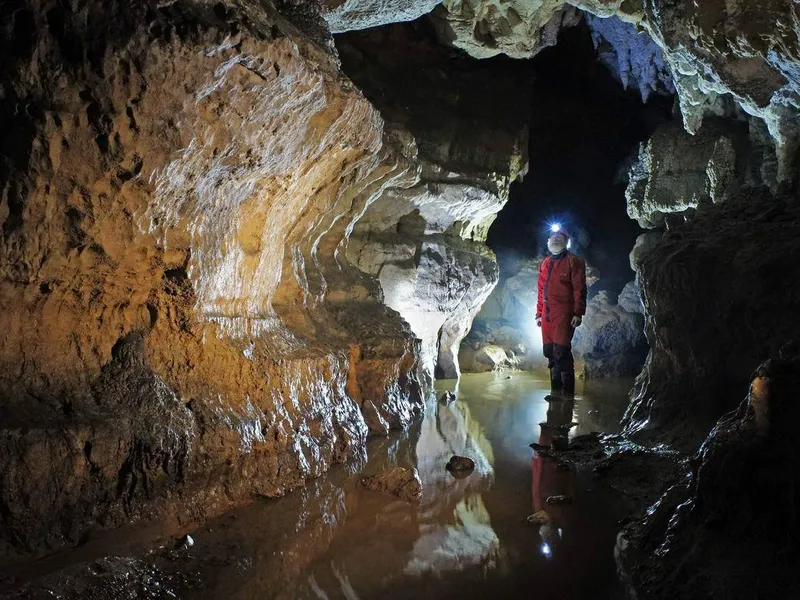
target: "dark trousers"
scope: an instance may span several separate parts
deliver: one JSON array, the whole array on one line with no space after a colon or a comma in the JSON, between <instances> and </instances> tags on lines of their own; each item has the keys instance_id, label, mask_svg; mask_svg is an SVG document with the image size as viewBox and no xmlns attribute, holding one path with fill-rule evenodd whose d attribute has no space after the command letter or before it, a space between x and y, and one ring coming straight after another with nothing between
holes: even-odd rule
<instances>
[{"instance_id":1,"label":"dark trousers","mask_svg":"<svg viewBox=\"0 0 800 600\"><path fill-rule=\"evenodd\" d=\"M574 370L574 360L570 345L566 346L554 343L544 343L543 348L544 355L548 360L548 368L550 369L551 381L551 385L553 389L562 389L568 392L573 392L575 379Z\"/></svg>"}]
</instances>

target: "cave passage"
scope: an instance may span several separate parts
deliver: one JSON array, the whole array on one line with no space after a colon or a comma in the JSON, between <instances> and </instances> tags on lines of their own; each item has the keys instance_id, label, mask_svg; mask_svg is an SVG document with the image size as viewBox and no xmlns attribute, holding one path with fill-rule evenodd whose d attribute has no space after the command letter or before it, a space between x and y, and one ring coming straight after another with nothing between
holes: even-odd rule
<instances>
[{"instance_id":1,"label":"cave passage","mask_svg":"<svg viewBox=\"0 0 800 600\"><path fill-rule=\"evenodd\" d=\"M0 0L0 597L21 600L347 598L800 599L800 19L788 0ZM544 378L541 337L533 318L541 262L562 259L548 302L558 304L559 369ZM585 260L589 294L583 322L583 260L562 254L545 257L545 233L556 220L572 234L572 250ZM577 393L566 345L571 340L578 378Z\"/></svg>"},{"instance_id":2,"label":"cave passage","mask_svg":"<svg viewBox=\"0 0 800 600\"><path fill-rule=\"evenodd\" d=\"M640 146L658 127L672 121L675 98L667 87L656 84L645 99L633 81L627 90L613 66L601 63L601 46L596 47L587 17L577 24L560 32L557 45L543 50L530 61L531 79L528 155L529 167L523 179L511 185L510 198L488 231L487 243L496 253L500 271L499 282L474 320L469 334L462 343L459 355L461 369L470 372L500 368L543 369L546 365L542 350L541 331L534 324L538 268L547 253L546 242L552 224L558 224L570 232L570 251L586 261L589 304L583 324L576 332L573 344L579 376L594 378L634 376L641 371L647 352L641 306L629 255L643 229L627 213L628 170L638 156Z\"/></svg>"},{"instance_id":3,"label":"cave passage","mask_svg":"<svg viewBox=\"0 0 800 600\"><path fill-rule=\"evenodd\" d=\"M459 398L454 404L430 403L423 419L405 432L370 441L364 459L349 461L280 500L263 501L231 512L175 539L165 534L178 528L174 522L93 537L71 556L57 557L17 571L20 578L29 578L57 567L64 569L49 589L72 598L86 588L99 598L118 589L132 589L126 581L133 580L139 597L218 598L407 598L451 599L492 597L589 600L622 598L622 588L615 574L613 553L618 522L631 509L599 487L590 470L570 468L531 454L530 443L548 445L555 439L576 441L595 431L617 432L631 381L595 382L578 388L578 401L551 399L547 382L529 373L465 375L458 384L438 384L438 393L453 389ZM364 489L359 480L400 464L416 469L423 487L419 504ZM444 469L453 454L472 457L476 467L463 478ZM545 508L553 522L540 528L525 522L528 516ZM136 559L123 558L142 545L157 549ZM548 497L569 495L570 505L548 505ZM26 589L31 598L49 584L45 579Z\"/></svg>"},{"instance_id":4,"label":"cave passage","mask_svg":"<svg viewBox=\"0 0 800 600\"><path fill-rule=\"evenodd\" d=\"M591 294L606 289L613 301L632 276L628 256L642 230L628 215L625 193L630 159L637 155L639 144L647 139L658 126L671 119L674 96L653 92L644 103L638 89L626 89L599 60L587 23L583 19L579 24L561 31L556 45L545 49L532 59L532 81L528 171L523 181L512 184L510 199L490 229L486 243L497 253L502 277L512 274L518 260L541 257L545 250L550 223L559 222L572 232L573 250L599 271L599 280L590 289Z\"/></svg>"}]
</instances>

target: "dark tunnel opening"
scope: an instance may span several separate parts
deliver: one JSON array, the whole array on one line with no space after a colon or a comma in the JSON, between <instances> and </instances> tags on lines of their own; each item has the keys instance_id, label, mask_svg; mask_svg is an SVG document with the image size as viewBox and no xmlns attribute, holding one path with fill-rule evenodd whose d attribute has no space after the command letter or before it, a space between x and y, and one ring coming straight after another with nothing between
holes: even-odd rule
<instances>
[{"instance_id":1,"label":"dark tunnel opening","mask_svg":"<svg viewBox=\"0 0 800 600\"><path fill-rule=\"evenodd\" d=\"M626 89L598 59L588 24L583 18L579 24L560 32L557 45L544 50L531 60L533 76L529 146L529 169L523 181L512 184L510 199L490 228L487 243L497 254L501 269L513 269L515 258L534 258L544 253L550 223L560 222L573 232L574 250L599 271L600 279L590 290L590 294L606 289L613 301L624 285L633 278L628 256L642 230L626 213L627 160L637 152L639 143L646 141L657 127L672 118L674 99L671 95L654 93L644 103L638 89Z\"/></svg>"}]
</instances>

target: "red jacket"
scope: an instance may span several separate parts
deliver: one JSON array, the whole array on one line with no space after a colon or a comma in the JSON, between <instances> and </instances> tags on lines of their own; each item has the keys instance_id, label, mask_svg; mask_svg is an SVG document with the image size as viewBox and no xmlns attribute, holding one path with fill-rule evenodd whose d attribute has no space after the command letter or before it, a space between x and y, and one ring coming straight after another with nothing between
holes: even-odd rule
<instances>
[{"instance_id":1,"label":"red jacket","mask_svg":"<svg viewBox=\"0 0 800 600\"><path fill-rule=\"evenodd\" d=\"M538 281L538 294L536 316L547 321L552 317L566 318L570 319L574 316L581 316L585 315L587 293L586 286L585 261L566 251L558 257L549 256L541 263Z\"/></svg>"}]
</instances>

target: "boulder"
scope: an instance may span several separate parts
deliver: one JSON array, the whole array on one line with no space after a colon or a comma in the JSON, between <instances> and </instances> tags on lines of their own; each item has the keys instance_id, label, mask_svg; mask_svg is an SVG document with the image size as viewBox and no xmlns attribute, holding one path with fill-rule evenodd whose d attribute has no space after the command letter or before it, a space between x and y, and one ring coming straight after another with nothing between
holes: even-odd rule
<instances>
[{"instance_id":1,"label":"boulder","mask_svg":"<svg viewBox=\"0 0 800 600\"><path fill-rule=\"evenodd\" d=\"M460 456L452 456L446 466L447 470L452 471L470 471L474 470L475 466L474 460L468 457Z\"/></svg>"},{"instance_id":2,"label":"boulder","mask_svg":"<svg viewBox=\"0 0 800 600\"><path fill-rule=\"evenodd\" d=\"M548 513L544 510L541 510L527 517L527 523L534 525L547 525L552 523L552 519Z\"/></svg>"},{"instance_id":3,"label":"boulder","mask_svg":"<svg viewBox=\"0 0 800 600\"><path fill-rule=\"evenodd\" d=\"M448 390L442 394L439 400L441 404L447 405L451 404L456 401L457 397L453 391Z\"/></svg>"},{"instance_id":4,"label":"boulder","mask_svg":"<svg viewBox=\"0 0 800 600\"><path fill-rule=\"evenodd\" d=\"M618 305L609 303L607 292L601 291L589 301L583 323L576 331L573 343L574 354L583 364L585 378L590 379L629 376L637 375L644 363L647 350L644 333L644 320L643 315L626 311Z\"/></svg>"},{"instance_id":5,"label":"boulder","mask_svg":"<svg viewBox=\"0 0 800 600\"><path fill-rule=\"evenodd\" d=\"M476 354L475 359L476 363L487 366L490 371L507 365L509 360L506 350L499 346L490 344L481 348Z\"/></svg>"},{"instance_id":6,"label":"boulder","mask_svg":"<svg viewBox=\"0 0 800 600\"><path fill-rule=\"evenodd\" d=\"M398 466L390 469L379 474L362 478L361 482L364 487L372 491L376 491L395 496L412 503L420 503L422 496L422 484L416 469L410 469Z\"/></svg>"}]
</instances>

